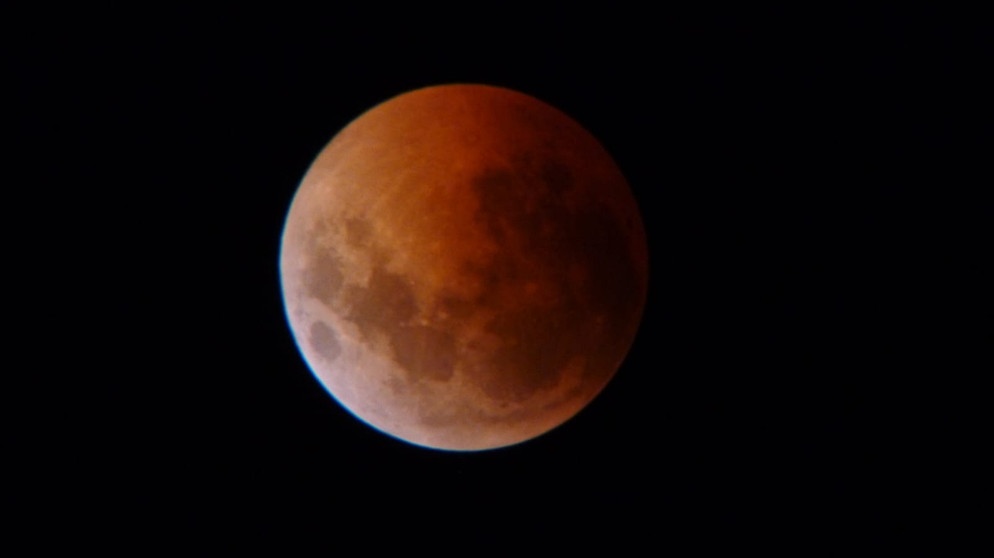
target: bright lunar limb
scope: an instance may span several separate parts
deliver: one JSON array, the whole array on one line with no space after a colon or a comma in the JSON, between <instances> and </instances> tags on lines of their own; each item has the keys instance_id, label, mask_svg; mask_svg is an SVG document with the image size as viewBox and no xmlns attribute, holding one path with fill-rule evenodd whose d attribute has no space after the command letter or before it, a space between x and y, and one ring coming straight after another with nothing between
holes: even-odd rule
<instances>
[{"instance_id":1,"label":"bright lunar limb","mask_svg":"<svg viewBox=\"0 0 994 558\"><path fill-rule=\"evenodd\" d=\"M634 340L646 297L649 261L642 221L629 185L608 153L585 129L559 110L525 94L494 86L457 84L428 87L403 94L370 109L337 134L313 162L291 203L282 237L280 271L286 314L297 346L316 377L333 397L358 418L384 433L417 445L447 450L482 450L519 443L554 429L585 407L614 376Z\"/></svg>"}]
</instances>

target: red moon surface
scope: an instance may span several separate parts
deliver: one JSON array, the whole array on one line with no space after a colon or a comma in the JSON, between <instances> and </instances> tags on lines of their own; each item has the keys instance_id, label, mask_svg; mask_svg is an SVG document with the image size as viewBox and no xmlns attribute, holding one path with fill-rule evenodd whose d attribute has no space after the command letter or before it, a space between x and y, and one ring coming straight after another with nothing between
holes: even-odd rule
<instances>
[{"instance_id":1,"label":"red moon surface","mask_svg":"<svg viewBox=\"0 0 994 558\"><path fill-rule=\"evenodd\" d=\"M429 87L401 94L366 111L337 134L312 163L292 201L283 232L279 265L286 315L298 348L318 381L347 411L381 432L419 446L449 450L484 450L520 443L547 432L573 417L599 394L616 373L631 346L640 322L647 293L648 259L645 235L637 204L621 171L599 142L565 113L528 95L494 86L453 84Z\"/></svg>"}]
</instances>

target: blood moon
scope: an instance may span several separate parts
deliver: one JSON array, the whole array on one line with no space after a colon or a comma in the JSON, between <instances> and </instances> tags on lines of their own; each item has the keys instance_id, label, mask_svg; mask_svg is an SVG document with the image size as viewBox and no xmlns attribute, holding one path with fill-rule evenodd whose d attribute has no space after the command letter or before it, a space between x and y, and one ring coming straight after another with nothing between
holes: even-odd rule
<instances>
[{"instance_id":1,"label":"blood moon","mask_svg":"<svg viewBox=\"0 0 994 558\"><path fill-rule=\"evenodd\" d=\"M644 229L634 197L617 165L594 137L564 113L526 94L492 86L456 84L423 88L397 96L367 111L338 133L312 163L291 203L282 237L280 270L285 311L296 343L315 376L340 404L375 429L416 445L449 450L482 450L520 443L555 428L584 408L613 377L631 346L639 324L647 292L647 251Z\"/></svg>"}]
</instances>

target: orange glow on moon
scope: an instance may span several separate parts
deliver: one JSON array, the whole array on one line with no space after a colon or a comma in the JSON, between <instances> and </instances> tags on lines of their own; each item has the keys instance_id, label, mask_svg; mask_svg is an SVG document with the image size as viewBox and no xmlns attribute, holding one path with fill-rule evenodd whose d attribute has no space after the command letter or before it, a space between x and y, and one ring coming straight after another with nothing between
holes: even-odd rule
<instances>
[{"instance_id":1,"label":"orange glow on moon","mask_svg":"<svg viewBox=\"0 0 994 558\"><path fill-rule=\"evenodd\" d=\"M291 203L282 239L280 270L286 312L296 343L315 376L334 398L358 418L382 432L417 445L447 450L481 450L519 443L554 429L585 407L613 377L629 349L639 324L647 290L648 258L642 221L626 181L608 153L586 130L559 110L522 93L485 85L444 85L407 92L370 109L337 134L312 164Z\"/></svg>"}]
</instances>

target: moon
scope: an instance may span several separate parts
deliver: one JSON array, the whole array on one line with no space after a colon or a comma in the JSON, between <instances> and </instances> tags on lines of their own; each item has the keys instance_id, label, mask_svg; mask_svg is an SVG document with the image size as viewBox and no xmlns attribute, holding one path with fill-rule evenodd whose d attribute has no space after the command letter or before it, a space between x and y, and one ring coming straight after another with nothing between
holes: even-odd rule
<instances>
[{"instance_id":1,"label":"moon","mask_svg":"<svg viewBox=\"0 0 994 558\"><path fill-rule=\"evenodd\" d=\"M551 105L520 92L488 85L454 84L428 87L401 94L370 109L342 129L318 155L303 178L291 202L283 230L279 266L285 312L296 344L312 372L332 397L357 418L385 434L418 446L455 451L485 450L517 444L546 433L576 415L600 393L616 373L634 341L647 295L648 257L644 228L635 199L623 174L603 146L577 122Z\"/></svg>"}]
</instances>

